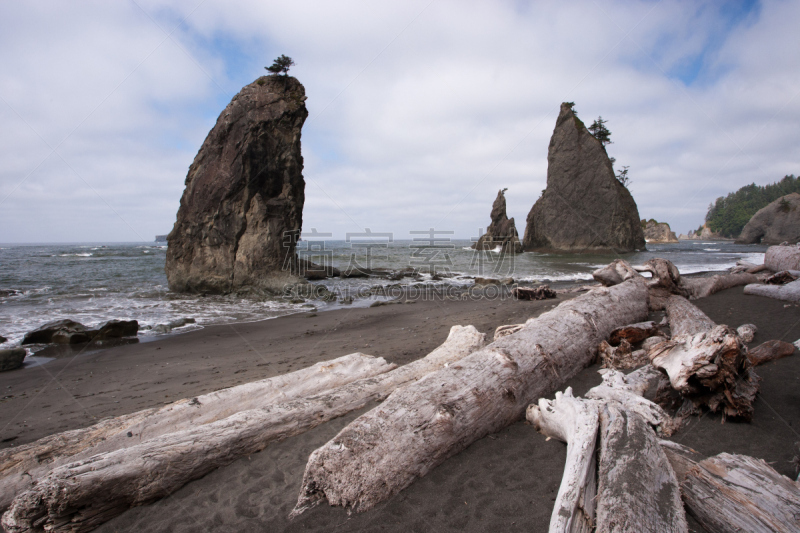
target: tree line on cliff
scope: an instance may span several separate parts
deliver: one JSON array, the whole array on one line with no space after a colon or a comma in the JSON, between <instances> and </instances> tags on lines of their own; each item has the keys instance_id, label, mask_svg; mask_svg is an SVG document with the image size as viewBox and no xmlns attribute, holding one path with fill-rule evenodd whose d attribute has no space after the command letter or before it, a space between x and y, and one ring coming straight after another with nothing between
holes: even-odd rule
<instances>
[{"instance_id":1,"label":"tree line on cliff","mask_svg":"<svg viewBox=\"0 0 800 533\"><path fill-rule=\"evenodd\" d=\"M794 192L800 193L800 178L793 175L786 175L781 181L763 186L759 186L754 183L745 186L734 192L730 193L726 196L717 198L715 203L710 204L705 218L706 224L712 231L724 237L734 238L739 236L743 228L754 214L762 208L781 197Z\"/></svg>"}]
</instances>

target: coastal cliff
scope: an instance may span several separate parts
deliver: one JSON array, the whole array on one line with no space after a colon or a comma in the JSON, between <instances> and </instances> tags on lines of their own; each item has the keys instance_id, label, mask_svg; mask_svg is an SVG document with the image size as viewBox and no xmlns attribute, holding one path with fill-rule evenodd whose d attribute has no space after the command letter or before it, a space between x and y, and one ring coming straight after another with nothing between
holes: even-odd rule
<instances>
[{"instance_id":1,"label":"coastal cliff","mask_svg":"<svg viewBox=\"0 0 800 533\"><path fill-rule=\"evenodd\" d=\"M582 121L575 116L569 104L563 103L549 144L548 157L547 187L528 214L523 246L525 251L550 250L573 252L628 252L645 248L645 240L636 204L628 189L616 179L611 162L601 142L589 133Z\"/></svg>"},{"instance_id":2,"label":"coastal cliff","mask_svg":"<svg viewBox=\"0 0 800 533\"><path fill-rule=\"evenodd\" d=\"M522 252L522 246L515 225L514 219L507 218L506 203L504 189L499 191L497 196L493 204L491 214L491 222L485 234L481 236L477 242L471 246L473 249L482 250L494 250L499 246L503 252L516 253Z\"/></svg>"},{"instance_id":3,"label":"coastal cliff","mask_svg":"<svg viewBox=\"0 0 800 533\"><path fill-rule=\"evenodd\" d=\"M791 193L772 202L757 212L753 216L744 227L736 243L743 244L753 244L757 243L770 244L779 244L783 242L794 244L800 242L800 193Z\"/></svg>"},{"instance_id":4,"label":"coastal cliff","mask_svg":"<svg viewBox=\"0 0 800 533\"><path fill-rule=\"evenodd\" d=\"M305 89L297 79L286 76L265 76L244 87L225 108L205 140L189 170L175 225L168 237L166 272L170 289L175 291L222 293L245 289L273 293L281 290L282 285L300 280L292 273L297 268L296 243L301 231L305 181L302 174L301 129L307 116Z\"/></svg>"},{"instance_id":5,"label":"coastal cliff","mask_svg":"<svg viewBox=\"0 0 800 533\"><path fill-rule=\"evenodd\" d=\"M676 235L671 229L669 224L665 222L657 222L654 218L646 221L642 219L641 223L644 232L644 236L647 243L678 243L679 241Z\"/></svg>"}]
</instances>

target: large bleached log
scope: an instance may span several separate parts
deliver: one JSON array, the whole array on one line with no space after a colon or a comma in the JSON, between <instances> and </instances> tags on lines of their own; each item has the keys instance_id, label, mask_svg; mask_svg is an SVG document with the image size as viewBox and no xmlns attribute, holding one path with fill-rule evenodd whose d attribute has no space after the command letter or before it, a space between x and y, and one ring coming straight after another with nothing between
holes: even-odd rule
<instances>
[{"instance_id":1,"label":"large bleached log","mask_svg":"<svg viewBox=\"0 0 800 533\"><path fill-rule=\"evenodd\" d=\"M704 313L701 310L684 298L679 296L671 296L666 300L665 307L670 327L670 330L673 337L680 335L692 335L712 329L716 324Z\"/></svg>"},{"instance_id":2,"label":"large bleached log","mask_svg":"<svg viewBox=\"0 0 800 533\"><path fill-rule=\"evenodd\" d=\"M551 516L549 533L590 533L593 529L595 518L597 482L596 446L599 423L599 402L574 397L571 388L567 388L563 393L557 392L553 401L542 398L538 403L529 406L526 413L526 419L538 430L545 435L567 443L567 455L564 473Z\"/></svg>"},{"instance_id":3,"label":"large bleached log","mask_svg":"<svg viewBox=\"0 0 800 533\"><path fill-rule=\"evenodd\" d=\"M746 285L744 289L744 294L762 296L795 303L800 302L800 279L783 285L776 285L754 284Z\"/></svg>"},{"instance_id":4,"label":"large bleached log","mask_svg":"<svg viewBox=\"0 0 800 533\"><path fill-rule=\"evenodd\" d=\"M355 353L293 372L205 394L192 399L183 399L158 408L152 408L104 420L90 427L58 433L31 443L0 451L0 512L6 510L15 495L31 486L36 480L56 466L134 445L165 434L198 426L225 418L237 412L313 395L354 381L386 372L397 367L381 358Z\"/></svg>"},{"instance_id":5,"label":"large bleached log","mask_svg":"<svg viewBox=\"0 0 800 533\"><path fill-rule=\"evenodd\" d=\"M49 531L88 531L130 507L143 504L168 495L188 482L238 458L259 451L271 442L295 435L382 398L396 389L460 359L483 346L485 337L473 327L454 326L445 342L425 358L377 376L356 381L311 397L240 412L221 420L190 429L163 435L140 444L60 466L41 479L33 488L17 496L3 518L2 525L11 532L25 532L44 527Z\"/></svg>"},{"instance_id":6,"label":"large bleached log","mask_svg":"<svg viewBox=\"0 0 800 533\"><path fill-rule=\"evenodd\" d=\"M607 402L599 414L601 422L597 506L597 532L654 532L688 532L688 527L675 474L655 434L644 419L638 414L623 408L614 402Z\"/></svg>"},{"instance_id":7,"label":"large bleached log","mask_svg":"<svg viewBox=\"0 0 800 533\"><path fill-rule=\"evenodd\" d=\"M800 247L793 245L780 245L776 246L771 246L766 250L764 265L770 270L777 272L787 270L800 270Z\"/></svg>"},{"instance_id":8,"label":"large bleached log","mask_svg":"<svg viewBox=\"0 0 800 533\"><path fill-rule=\"evenodd\" d=\"M639 277L609 288L599 288L560 304L557 308L528 321L522 330L500 339L478 352L393 394L380 406L358 418L310 456L294 516L326 499L330 504L363 511L390 497L469 444L518 420L529 404L552 392L592 361L598 344L616 327L643 320L647 314L647 291L645 281Z\"/></svg>"},{"instance_id":9,"label":"large bleached log","mask_svg":"<svg viewBox=\"0 0 800 533\"><path fill-rule=\"evenodd\" d=\"M661 441L661 445L678 475L685 504L689 511L709 533L725 533L739 531L758 533L782 533L797 532L800 528L800 484L778 473L762 460L747 456L724 453L705 459L695 451L673 442Z\"/></svg>"}]
</instances>

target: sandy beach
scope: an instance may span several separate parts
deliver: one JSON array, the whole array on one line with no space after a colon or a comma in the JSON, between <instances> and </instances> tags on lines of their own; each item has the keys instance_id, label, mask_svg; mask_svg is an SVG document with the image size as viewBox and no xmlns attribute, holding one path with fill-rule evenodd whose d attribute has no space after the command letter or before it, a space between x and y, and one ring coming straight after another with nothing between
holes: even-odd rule
<instances>
[{"instance_id":1,"label":"sandy beach","mask_svg":"<svg viewBox=\"0 0 800 533\"><path fill-rule=\"evenodd\" d=\"M358 351L403 364L423 356L442 342L453 324L472 324L490 337L498 325L519 323L556 305L558 301L483 300L430 301L297 315L253 323L211 327L154 341L62 356L44 365L1 374L0 438L4 447L20 445L59 431L87 426L101 419L296 370L319 361ZM361 413L353 413L301 435L279 442L187 485L169 497L155 503L130 510L101 527L99 531L547 531L551 508L561 479L566 445L543 437L522 421L476 442L385 503L366 513L351 515L339 508L319 506L290 523L286 518L295 503L308 455ZM798 452L795 443L800 442L800 359L795 355L757 368L762 381L752 423L724 422L716 414L693 418L673 439L708 455L731 451L764 459L783 475L796 476L792 459ZM734 327L751 322L760 328L751 347L773 338L792 342L800 338L800 308L776 300L744 295L740 286L694 302L714 320ZM600 381L596 366L588 368L567 383L580 395ZM693 531L704 531L694 523Z\"/></svg>"}]
</instances>

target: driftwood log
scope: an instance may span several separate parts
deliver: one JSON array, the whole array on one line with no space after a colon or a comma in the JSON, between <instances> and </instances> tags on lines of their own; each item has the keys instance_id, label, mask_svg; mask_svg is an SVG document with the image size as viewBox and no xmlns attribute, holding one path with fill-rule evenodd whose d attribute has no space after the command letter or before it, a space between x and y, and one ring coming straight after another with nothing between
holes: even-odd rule
<instances>
[{"instance_id":1,"label":"driftwood log","mask_svg":"<svg viewBox=\"0 0 800 533\"><path fill-rule=\"evenodd\" d=\"M541 285L536 287L516 287L512 289L512 295L516 298L522 300L540 300L556 298L557 297L557 293L547 285Z\"/></svg>"},{"instance_id":2,"label":"driftwood log","mask_svg":"<svg viewBox=\"0 0 800 533\"><path fill-rule=\"evenodd\" d=\"M798 280L798 276L794 272L798 271L790 271L786 270L784 271L778 272L766 278L764 281L765 284L776 285L783 285L790 282Z\"/></svg>"},{"instance_id":3,"label":"driftwood log","mask_svg":"<svg viewBox=\"0 0 800 533\"><path fill-rule=\"evenodd\" d=\"M634 350L629 342L623 339L619 345L615 347L604 341L598 346L598 358L602 367L610 369L621 370L635 368L650 362L646 351L641 349Z\"/></svg>"},{"instance_id":4,"label":"driftwood log","mask_svg":"<svg viewBox=\"0 0 800 533\"><path fill-rule=\"evenodd\" d=\"M689 532L678 483L672 468L653 431L639 414L623 408L615 402L609 402L604 405L600 415L601 420L597 499L597 532L635 532L640 533Z\"/></svg>"},{"instance_id":5,"label":"driftwood log","mask_svg":"<svg viewBox=\"0 0 800 533\"><path fill-rule=\"evenodd\" d=\"M695 299L704 298L720 291L734 287L743 285L759 283L760 281L757 275L750 273L720 274L705 277L683 278L682 286L688 294L689 299Z\"/></svg>"},{"instance_id":6,"label":"driftwood log","mask_svg":"<svg viewBox=\"0 0 800 533\"><path fill-rule=\"evenodd\" d=\"M618 258L608 265L592 272L593 278L605 286L613 286L621 283L629 279L634 279L641 275L627 262Z\"/></svg>"},{"instance_id":7,"label":"driftwood log","mask_svg":"<svg viewBox=\"0 0 800 533\"><path fill-rule=\"evenodd\" d=\"M753 284L746 285L744 289L744 294L763 296L775 299L796 303L800 302L800 279L783 285L775 285Z\"/></svg>"},{"instance_id":8,"label":"driftwood log","mask_svg":"<svg viewBox=\"0 0 800 533\"><path fill-rule=\"evenodd\" d=\"M763 264L757 265L746 261L740 260L735 264L737 265L730 270L731 273L737 273L744 272L751 273L755 274L767 270L769 270L766 265Z\"/></svg>"},{"instance_id":9,"label":"driftwood log","mask_svg":"<svg viewBox=\"0 0 800 533\"><path fill-rule=\"evenodd\" d=\"M162 435L199 426L225 418L239 411L267 406L276 403L311 396L356 380L377 375L397 367L381 358L355 353L293 372L205 394L192 399L184 399L166 405L108 419L89 427L55 434L31 443L0 451L0 512L5 511L15 495L30 487L33 483L56 466L131 446Z\"/></svg>"},{"instance_id":10,"label":"driftwood log","mask_svg":"<svg viewBox=\"0 0 800 533\"><path fill-rule=\"evenodd\" d=\"M749 351L747 356L751 364L755 366L779 359L793 354L795 349L795 345L779 340L771 340L765 342Z\"/></svg>"},{"instance_id":11,"label":"driftwood log","mask_svg":"<svg viewBox=\"0 0 800 533\"><path fill-rule=\"evenodd\" d=\"M358 418L322 447L312 453L308 462L294 516L323 501L360 511L368 509L398 492L471 443L518 420L530 403L555 390L592 361L598 344L617 327L643 320L647 313L647 290L644 281L633 279L609 288L598 288L561 304L556 308L528 322L520 331L502 338L455 364L392 394L383 404Z\"/></svg>"},{"instance_id":12,"label":"driftwood log","mask_svg":"<svg viewBox=\"0 0 800 533\"><path fill-rule=\"evenodd\" d=\"M644 368L627 375L615 370L600 370L604 382L586 392L586 398L597 400L603 403L615 403L627 412L635 413L662 435L669 436L678 428L678 424L658 405L645 396L653 384L657 385L660 381L660 372L652 367Z\"/></svg>"},{"instance_id":13,"label":"driftwood log","mask_svg":"<svg viewBox=\"0 0 800 533\"><path fill-rule=\"evenodd\" d=\"M557 439L567 443L567 455L564 473L551 516L549 533L592 533L595 520L597 483L596 443L599 426L599 402L573 397L572 389L568 387L563 393L557 392L554 400L541 399L527 408L526 418L539 431L548 437Z\"/></svg>"},{"instance_id":14,"label":"driftwood log","mask_svg":"<svg viewBox=\"0 0 800 533\"><path fill-rule=\"evenodd\" d=\"M770 270L774 272L778 272L786 270L800 270L800 248L796 245L778 245L776 246L771 246L766 250L764 265Z\"/></svg>"},{"instance_id":15,"label":"driftwood log","mask_svg":"<svg viewBox=\"0 0 800 533\"><path fill-rule=\"evenodd\" d=\"M455 362L484 345L484 336L473 327L454 326L444 344L422 359L374 377L358 380L311 397L240 412L221 420L190 429L163 435L140 444L60 466L41 479L34 487L16 497L2 519L2 525L11 533L35 531L41 528L56 532L76 532L89 531L130 507L145 504L172 493L186 483L239 458L259 451L271 442L301 433L331 419L362 407L371 401L382 399L395 389Z\"/></svg>"},{"instance_id":16,"label":"driftwood log","mask_svg":"<svg viewBox=\"0 0 800 533\"><path fill-rule=\"evenodd\" d=\"M666 300L666 309L673 335L671 339L655 346L649 354L652 365L665 370L669 376L672 387L694 402L695 406L706 406L712 411L721 411L724 417L732 417L751 420L753 412L753 402L758 391L760 379L751 368L746 349L736 332L727 326L714 324L704 313L680 296L672 296Z\"/></svg>"},{"instance_id":17,"label":"driftwood log","mask_svg":"<svg viewBox=\"0 0 800 533\"><path fill-rule=\"evenodd\" d=\"M795 532L800 530L800 483L779 474L762 460L740 455L722 454L707 459L696 451L674 442L661 440L659 444L670 464L681 487L681 494L688 510L708 532L717 533L740 531L757 532ZM596 391L604 387L614 390L636 393L652 388L658 373L651 368L643 368L623 377L617 372L608 372L603 376L604 384L592 390ZM603 481L601 477L598 492L598 531L601 531L600 514L604 504ZM628 531L644 531L639 526ZM603 443L604 433L602 424L600 436ZM603 458L601 453L600 466L602 470ZM609 398L606 392L599 395Z\"/></svg>"},{"instance_id":18,"label":"driftwood log","mask_svg":"<svg viewBox=\"0 0 800 533\"><path fill-rule=\"evenodd\" d=\"M755 533L787 533L800 531L800 484L778 473L762 460L746 456L723 453L707 459L693 450L673 442L661 441L661 445L670 461L681 483L681 490L687 509L709 533L744 531Z\"/></svg>"},{"instance_id":19,"label":"driftwood log","mask_svg":"<svg viewBox=\"0 0 800 533\"><path fill-rule=\"evenodd\" d=\"M686 335L693 335L713 329L717 324L713 321L697 307L684 298L677 296L672 296L665 302L665 307L672 337Z\"/></svg>"},{"instance_id":20,"label":"driftwood log","mask_svg":"<svg viewBox=\"0 0 800 533\"><path fill-rule=\"evenodd\" d=\"M603 384L590 390L586 399L573 397L571 388L555 395L555 400L540 399L538 403L528 407L527 418L535 428L547 436L567 442L567 458L563 477L551 516L549 531L553 533L593 531L596 523L598 531L687 531L676 478L649 425L670 429L671 419L660 407L640 396L640 392L648 387L643 381L651 379L642 371L629 383L627 377L616 371L602 371ZM598 423L605 421L604 431L600 432L599 447L603 494L598 494L597 481Z\"/></svg>"},{"instance_id":21,"label":"driftwood log","mask_svg":"<svg viewBox=\"0 0 800 533\"><path fill-rule=\"evenodd\" d=\"M682 277L676 266L669 261L661 258L649 259L643 266L633 267L623 260L616 260L609 265L593 272L593 277L604 285L609 286L619 283L623 280L635 278L641 272L648 272L653 276L647 281L650 289L650 310L662 310L665 300L671 295L678 295L693 299L705 297L725 289L742 285L760 283L759 277L749 273L723 274L708 277L690 278Z\"/></svg>"}]
</instances>

